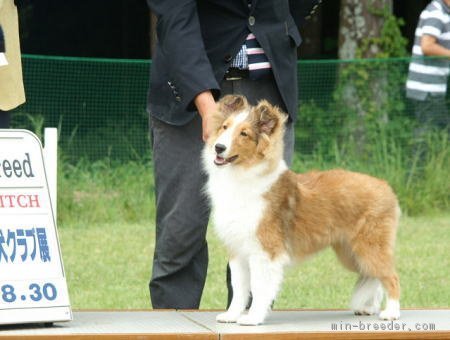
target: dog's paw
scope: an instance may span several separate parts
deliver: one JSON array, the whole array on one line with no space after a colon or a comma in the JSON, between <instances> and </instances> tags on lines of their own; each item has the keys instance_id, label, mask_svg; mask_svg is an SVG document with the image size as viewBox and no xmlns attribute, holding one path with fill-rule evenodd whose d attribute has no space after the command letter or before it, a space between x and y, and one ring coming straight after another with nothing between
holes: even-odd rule
<instances>
[{"instance_id":1,"label":"dog's paw","mask_svg":"<svg viewBox=\"0 0 450 340\"><path fill-rule=\"evenodd\" d=\"M354 314L358 316L369 316L375 314L365 310L356 310L358 311L354 311Z\"/></svg>"},{"instance_id":2,"label":"dog's paw","mask_svg":"<svg viewBox=\"0 0 450 340\"><path fill-rule=\"evenodd\" d=\"M380 312L380 308L375 306L366 306L360 309L354 310L354 314L357 315L363 315L367 316L377 314Z\"/></svg>"},{"instance_id":3,"label":"dog's paw","mask_svg":"<svg viewBox=\"0 0 450 340\"><path fill-rule=\"evenodd\" d=\"M233 323L237 322L238 318L240 317L241 313L236 313L228 311L227 312L219 314L216 316L216 320L217 322L226 323Z\"/></svg>"},{"instance_id":4,"label":"dog's paw","mask_svg":"<svg viewBox=\"0 0 450 340\"><path fill-rule=\"evenodd\" d=\"M389 321L398 320L400 317L400 310L387 309L386 307L386 309L380 312L379 317L381 320L385 320Z\"/></svg>"},{"instance_id":5,"label":"dog's paw","mask_svg":"<svg viewBox=\"0 0 450 340\"><path fill-rule=\"evenodd\" d=\"M257 315L247 314L249 315L244 315L238 318L237 323L240 325L249 326L253 326L261 324L264 320L264 318Z\"/></svg>"},{"instance_id":6,"label":"dog's paw","mask_svg":"<svg viewBox=\"0 0 450 340\"><path fill-rule=\"evenodd\" d=\"M379 318L383 320L387 320L390 321L399 319L400 315L400 305L398 300L388 299L386 303L386 308L379 314Z\"/></svg>"}]
</instances>

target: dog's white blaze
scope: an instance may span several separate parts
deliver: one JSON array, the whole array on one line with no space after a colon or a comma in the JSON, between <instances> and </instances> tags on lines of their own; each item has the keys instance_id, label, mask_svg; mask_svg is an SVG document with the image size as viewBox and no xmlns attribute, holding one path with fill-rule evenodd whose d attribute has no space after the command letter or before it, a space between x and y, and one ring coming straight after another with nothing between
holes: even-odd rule
<instances>
[{"instance_id":1,"label":"dog's white blaze","mask_svg":"<svg viewBox=\"0 0 450 340\"><path fill-rule=\"evenodd\" d=\"M250 113L247 111L243 111L239 113L233 118L233 120L231 126L228 126L227 130L224 131L219 137L216 141L215 144L221 144L225 146L226 147L226 151L224 152L222 156L226 158L234 156L229 154L229 151L231 148L233 140L233 136L235 131L241 123L245 121Z\"/></svg>"}]
</instances>

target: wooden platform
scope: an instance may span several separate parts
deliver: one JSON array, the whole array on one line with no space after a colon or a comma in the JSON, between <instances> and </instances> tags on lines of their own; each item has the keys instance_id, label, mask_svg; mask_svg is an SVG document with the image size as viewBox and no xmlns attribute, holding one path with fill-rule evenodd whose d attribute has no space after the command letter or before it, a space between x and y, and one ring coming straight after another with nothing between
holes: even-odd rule
<instances>
[{"instance_id":1,"label":"wooden platform","mask_svg":"<svg viewBox=\"0 0 450 340\"><path fill-rule=\"evenodd\" d=\"M382 321L373 316L356 316L347 310L317 310L273 311L264 326L239 326L235 324L223 324L215 322L215 317L219 312L211 311L74 311L74 320L66 323L57 323L50 327L42 325L17 325L0 327L0 337L17 338L30 337L34 339L62 338L79 339L105 338L126 339L153 339L157 338L172 339L180 339L184 338L199 339L318 339L326 338L333 339L379 339L383 338L396 339L450 339L450 309L435 309L431 310L403 310L401 320L393 322Z\"/></svg>"}]
</instances>

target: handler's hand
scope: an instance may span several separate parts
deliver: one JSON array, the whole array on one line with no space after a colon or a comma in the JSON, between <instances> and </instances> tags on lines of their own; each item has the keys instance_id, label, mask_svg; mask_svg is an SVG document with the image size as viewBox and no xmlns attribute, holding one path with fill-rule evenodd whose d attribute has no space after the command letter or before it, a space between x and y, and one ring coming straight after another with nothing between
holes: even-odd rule
<instances>
[{"instance_id":1,"label":"handler's hand","mask_svg":"<svg viewBox=\"0 0 450 340\"><path fill-rule=\"evenodd\" d=\"M210 122L209 118L212 113L216 110L217 106L211 91L204 91L196 96L194 102L200 115L202 119L202 137L204 142L206 142L209 136L210 130L209 122Z\"/></svg>"}]
</instances>

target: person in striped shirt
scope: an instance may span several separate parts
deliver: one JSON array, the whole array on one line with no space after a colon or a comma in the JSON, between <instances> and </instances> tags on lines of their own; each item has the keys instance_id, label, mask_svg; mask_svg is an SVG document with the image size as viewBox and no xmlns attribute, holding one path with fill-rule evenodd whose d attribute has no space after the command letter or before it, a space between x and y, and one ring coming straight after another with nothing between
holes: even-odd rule
<instances>
[{"instance_id":1,"label":"person in striped shirt","mask_svg":"<svg viewBox=\"0 0 450 340\"><path fill-rule=\"evenodd\" d=\"M420 126L417 132L417 137L430 127L445 128L450 122L446 100L447 84L450 68L450 0L433 0L423 11L420 16L418 25L415 32L415 40L412 53L413 57L409 67L409 73L406 85L407 98L410 98L413 104L416 117Z\"/></svg>"}]
</instances>

